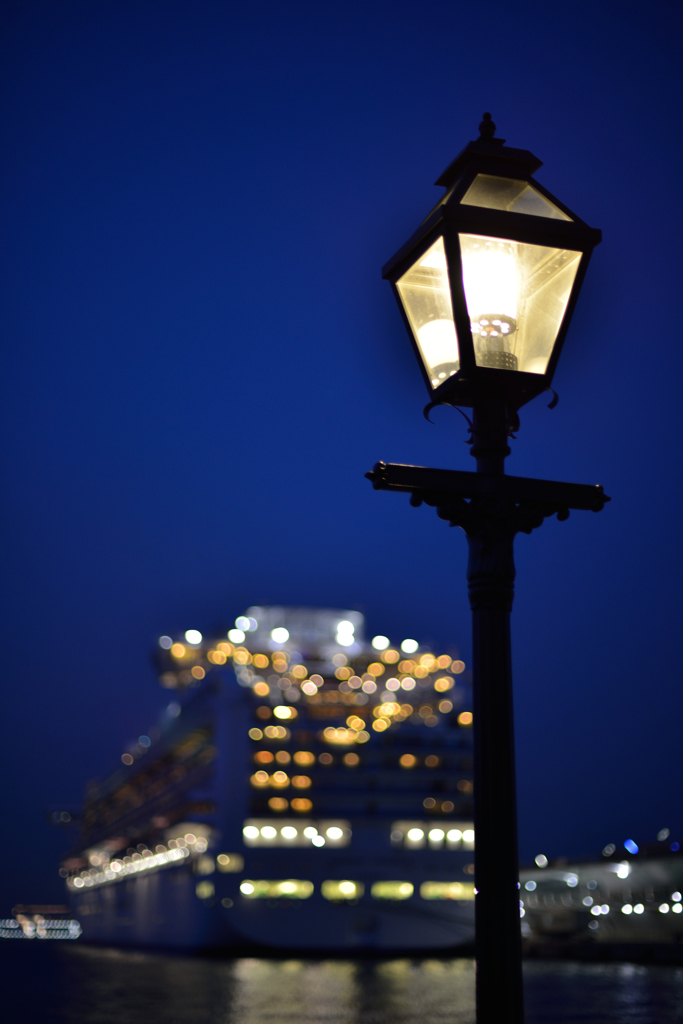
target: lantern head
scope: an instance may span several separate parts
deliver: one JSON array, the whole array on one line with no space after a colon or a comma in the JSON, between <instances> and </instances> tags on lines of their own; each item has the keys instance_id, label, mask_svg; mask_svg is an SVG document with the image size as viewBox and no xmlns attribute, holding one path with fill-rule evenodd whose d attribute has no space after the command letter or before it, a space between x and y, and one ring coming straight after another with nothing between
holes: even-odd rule
<instances>
[{"instance_id":1,"label":"lantern head","mask_svg":"<svg viewBox=\"0 0 683 1024\"><path fill-rule=\"evenodd\" d=\"M496 393L516 409L549 387L592 250L601 240L601 232L589 227L531 177L542 163L528 151L505 147L504 140L494 138L495 125L485 113L478 141L471 142L435 182L447 191L418 230L383 269L383 276L391 282L433 402L471 407L484 394Z\"/></svg>"}]
</instances>

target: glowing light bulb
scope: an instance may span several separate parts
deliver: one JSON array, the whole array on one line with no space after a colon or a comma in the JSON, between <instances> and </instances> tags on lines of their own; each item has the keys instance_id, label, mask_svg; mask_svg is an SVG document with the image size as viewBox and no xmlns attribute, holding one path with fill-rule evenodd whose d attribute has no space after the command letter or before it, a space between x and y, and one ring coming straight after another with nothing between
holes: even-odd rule
<instances>
[{"instance_id":1,"label":"glowing light bulb","mask_svg":"<svg viewBox=\"0 0 683 1024\"><path fill-rule=\"evenodd\" d=\"M456 373L459 368L458 347L453 319L436 319L427 322L417 330L418 341L426 363L431 369L432 375L432 385L436 387L448 378Z\"/></svg>"},{"instance_id":2,"label":"glowing light bulb","mask_svg":"<svg viewBox=\"0 0 683 1024\"><path fill-rule=\"evenodd\" d=\"M511 336L517 331L518 303L520 283L515 257L503 243L479 238L463 249L463 282L472 332L476 358L478 365L517 370L518 362L511 348Z\"/></svg>"}]
</instances>

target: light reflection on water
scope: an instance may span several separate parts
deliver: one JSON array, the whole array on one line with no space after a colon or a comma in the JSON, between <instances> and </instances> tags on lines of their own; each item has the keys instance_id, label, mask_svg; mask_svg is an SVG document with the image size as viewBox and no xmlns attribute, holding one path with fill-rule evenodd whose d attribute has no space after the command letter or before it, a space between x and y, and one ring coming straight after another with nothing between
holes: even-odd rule
<instances>
[{"instance_id":1,"label":"light reflection on water","mask_svg":"<svg viewBox=\"0 0 683 1024\"><path fill-rule=\"evenodd\" d=\"M474 967L472 959L317 960L250 958L223 960L91 948L83 946L56 949L16 943L5 960L6 980L13 979L9 1001L3 997L4 1008L16 1011L5 1018L28 1024L48 1022L73 1024L300 1024L474 1024ZM530 1024L677 1024L683 1021L683 967L551 962L525 963L526 1021Z\"/></svg>"}]
</instances>

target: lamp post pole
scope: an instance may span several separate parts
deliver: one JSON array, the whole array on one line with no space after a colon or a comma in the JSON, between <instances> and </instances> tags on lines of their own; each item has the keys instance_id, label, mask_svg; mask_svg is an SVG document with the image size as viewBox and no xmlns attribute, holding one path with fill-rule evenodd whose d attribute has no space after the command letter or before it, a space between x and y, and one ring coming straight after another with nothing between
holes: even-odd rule
<instances>
[{"instance_id":1,"label":"lamp post pole","mask_svg":"<svg viewBox=\"0 0 683 1024\"><path fill-rule=\"evenodd\" d=\"M478 1024L523 1024L523 1011L514 740L510 629L515 573L513 553L514 511L494 498L485 500L467 528L469 555L467 575L469 600L472 612L474 767L476 994ZM504 474L504 460L510 451L507 442L508 430L504 404L493 399L474 405L472 454L477 460L477 472L498 476Z\"/></svg>"}]
</instances>

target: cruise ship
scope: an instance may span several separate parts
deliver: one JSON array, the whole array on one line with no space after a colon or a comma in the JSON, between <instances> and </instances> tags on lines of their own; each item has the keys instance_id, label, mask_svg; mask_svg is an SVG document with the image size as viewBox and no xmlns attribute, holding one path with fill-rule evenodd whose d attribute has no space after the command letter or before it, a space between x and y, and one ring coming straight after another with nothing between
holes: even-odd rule
<instances>
[{"instance_id":1,"label":"cruise ship","mask_svg":"<svg viewBox=\"0 0 683 1024\"><path fill-rule=\"evenodd\" d=\"M79 840L60 866L84 942L184 949L256 949L342 952L451 950L471 945L474 935L474 860L471 686L465 664L452 654L437 654L409 639L393 645L386 636L365 640L363 616L358 611L252 606L221 636L205 637L197 629L159 639L155 654L159 680L168 698L159 723L122 754L117 770L89 789L79 821Z\"/></svg>"}]
</instances>

